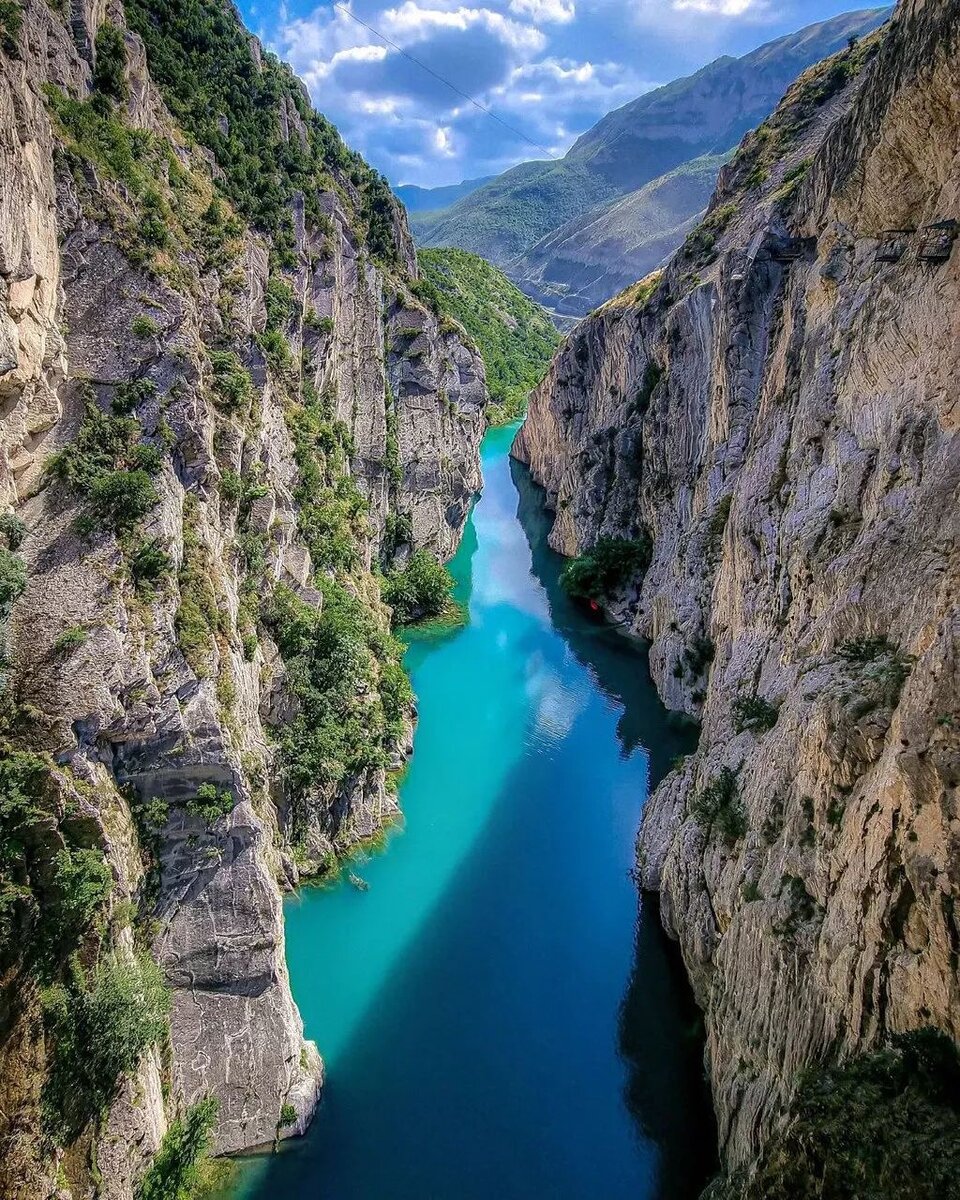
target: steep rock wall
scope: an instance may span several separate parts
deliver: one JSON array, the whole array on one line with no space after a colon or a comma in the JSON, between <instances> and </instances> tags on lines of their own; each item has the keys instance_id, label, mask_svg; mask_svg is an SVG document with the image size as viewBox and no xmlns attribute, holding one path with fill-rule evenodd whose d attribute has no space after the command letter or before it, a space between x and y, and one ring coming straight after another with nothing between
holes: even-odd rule
<instances>
[{"instance_id":1,"label":"steep rock wall","mask_svg":"<svg viewBox=\"0 0 960 1200\"><path fill-rule=\"evenodd\" d=\"M956 2L903 0L885 33L806 74L722 174L705 222L666 268L576 327L536 395L514 450L546 488L557 514L551 540L566 555L587 552L600 536L653 538L650 568L610 598L610 613L651 642L650 667L666 703L702 719L700 747L663 781L647 805L638 847L643 884L660 891L664 923L679 944L707 1025L707 1059L727 1169L750 1168L786 1110L802 1067L873 1046L890 1034L931 1024L960 1040L957 901L960 873L957 495L960 472L956 394L960 256L948 233L885 233L960 218L960 53ZM930 255L930 235L942 238L941 256Z\"/></svg>"},{"instance_id":2,"label":"steep rock wall","mask_svg":"<svg viewBox=\"0 0 960 1200\"><path fill-rule=\"evenodd\" d=\"M13 1198L57 1195L88 1196L98 1168L101 1196L128 1198L172 1116L206 1094L220 1102L214 1149L233 1152L302 1131L313 1113L323 1072L315 1046L305 1042L284 965L281 891L398 815L386 772L408 753L412 711L372 569L420 547L444 559L454 552L479 478L478 454L486 395L482 363L455 328L416 300L416 261L401 209L389 207L388 258L377 257L365 243L363 171L331 165L328 185L308 206L295 190L285 208L283 246L239 217L220 193L224 173L210 152L181 134L150 74L144 47L118 5L74 7L66 20L41 0L29 0L0 64L0 507L26 526L6 542L28 577L7 621L2 754L24 747L39 755L65 798L57 811L88 814L86 842L107 858L114 882L106 916L79 943L85 967L104 954L134 955L128 910L137 908L136 943L150 946L173 992L168 1056L152 1050L123 1084L110 1111L62 1151L40 1137L44 1088L55 1048L41 1018L39 986L11 944L4 947L2 1193ZM303 765L309 782L294 779L282 733L315 699L317 657L332 640L347 657L324 695L339 720L368 727L374 753ZM122 32L122 76L111 99L91 71L104 22ZM77 475L117 441L113 480L131 489L110 501ZM281 594L296 636L317 638L298 654L270 636L285 623L266 603ZM279 103L284 138L307 145L303 116L289 95ZM258 45L250 40L251 61L265 71Z\"/></svg>"}]
</instances>

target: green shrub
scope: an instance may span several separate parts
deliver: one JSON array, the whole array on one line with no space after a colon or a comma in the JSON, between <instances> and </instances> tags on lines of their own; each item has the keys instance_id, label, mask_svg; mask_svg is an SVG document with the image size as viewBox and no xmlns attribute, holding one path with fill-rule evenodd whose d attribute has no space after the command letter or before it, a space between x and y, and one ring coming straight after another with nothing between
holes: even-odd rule
<instances>
[{"instance_id":1,"label":"green shrub","mask_svg":"<svg viewBox=\"0 0 960 1200\"><path fill-rule=\"evenodd\" d=\"M305 327L320 334L332 334L334 327L334 322L332 316L326 316L320 317L314 308L309 308L304 317L304 323Z\"/></svg>"},{"instance_id":2,"label":"green shrub","mask_svg":"<svg viewBox=\"0 0 960 1200\"><path fill-rule=\"evenodd\" d=\"M10 551L16 551L22 543L28 531L26 524L18 515L12 512L0 513L0 535L6 539L7 546Z\"/></svg>"},{"instance_id":3,"label":"green shrub","mask_svg":"<svg viewBox=\"0 0 960 1200\"><path fill-rule=\"evenodd\" d=\"M884 636L856 638L842 643L837 649L837 654L850 665L861 687L861 694L857 707L859 711L866 712L879 706L894 708L898 703L902 689L910 673L915 658L902 652L899 647Z\"/></svg>"},{"instance_id":4,"label":"green shrub","mask_svg":"<svg viewBox=\"0 0 960 1200\"><path fill-rule=\"evenodd\" d=\"M194 816L200 817L210 823L232 812L236 802L232 790L228 788L218 788L212 781L198 786L195 796L188 800L185 806L187 812Z\"/></svg>"},{"instance_id":5,"label":"green shrub","mask_svg":"<svg viewBox=\"0 0 960 1200\"><path fill-rule=\"evenodd\" d=\"M715 644L710 637L702 635L696 635L689 642L685 648L682 657L683 663L691 679L695 680L703 676L715 656Z\"/></svg>"},{"instance_id":6,"label":"green shrub","mask_svg":"<svg viewBox=\"0 0 960 1200\"><path fill-rule=\"evenodd\" d=\"M136 590L146 594L150 593L153 587L169 575L172 569L172 563L159 537L144 541L139 541L129 556L129 568L131 579Z\"/></svg>"},{"instance_id":7,"label":"green shrub","mask_svg":"<svg viewBox=\"0 0 960 1200\"><path fill-rule=\"evenodd\" d=\"M33 753L5 749L0 756L0 961L7 962L11 955L24 954L29 964L46 976L62 958L73 950L110 894L113 878L100 850L80 843L78 827L68 822L60 826L64 813L57 789L51 782L49 762Z\"/></svg>"},{"instance_id":8,"label":"green shrub","mask_svg":"<svg viewBox=\"0 0 960 1200\"><path fill-rule=\"evenodd\" d=\"M288 1102L284 1102L281 1106L278 1121L278 1128L283 1128L293 1125L297 1119L297 1115L296 1110L293 1105Z\"/></svg>"},{"instance_id":9,"label":"green shrub","mask_svg":"<svg viewBox=\"0 0 960 1200\"><path fill-rule=\"evenodd\" d=\"M25 566L20 558L6 549L0 548L0 621L8 615L13 605L26 588L27 578Z\"/></svg>"},{"instance_id":10,"label":"green shrub","mask_svg":"<svg viewBox=\"0 0 960 1200\"><path fill-rule=\"evenodd\" d=\"M160 327L158 323L152 318L145 314L139 314L133 320L131 324L131 331L137 338L146 338L155 336L159 333Z\"/></svg>"},{"instance_id":11,"label":"green shrub","mask_svg":"<svg viewBox=\"0 0 960 1200\"><path fill-rule=\"evenodd\" d=\"M892 1036L886 1045L836 1062L814 1066L802 1074L783 1130L764 1146L756 1173L745 1187L713 1190L710 1195L727 1200L852 1200L856 1197L889 1200L944 1200L955 1195L960 1171L960 1067L956 1045L938 1029L926 1028Z\"/></svg>"},{"instance_id":12,"label":"green shrub","mask_svg":"<svg viewBox=\"0 0 960 1200\"><path fill-rule=\"evenodd\" d=\"M449 607L453 584L453 580L448 570L425 550L417 550L410 557L406 565L389 573L382 582L383 600L392 607L395 621L400 624L441 615Z\"/></svg>"},{"instance_id":13,"label":"green shrub","mask_svg":"<svg viewBox=\"0 0 960 1200\"><path fill-rule=\"evenodd\" d=\"M214 351L209 354L213 373L213 389L216 402L228 411L236 411L247 408L254 397L255 391L250 374L242 365L236 354L226 351Z\"/></svg>"},{"instance_id":14,"label":"green shrub","mask_svg":"<svg viewBox=\"0 0 960 1200\"><path fill-rule=\"evenodd\" d=\"M196 496L191 493L185 497L183 528L183 557L178 576L180 599L174 621L178 644L189 665L199 679L207 677L212 669L216 634L221 631L223 617L213 580L213 565L199 531L198 502Z\"/></svg>"},{"instance_id":15,"label":"green shrub","mask_svg":"<svg viewBox=\"0 0 960 1200\"><path fill-rule=\"evenodd\" d=\"M690 810L697 823L710 835L715 828L727 843L732 845L746 834L747 828L746 813L739 795L739 789L735 773L725 766L709 783L694 796Z\"/></svg>"},{"instance_id":16,"label":"green shrub","mask_svg":"<svg viewBox=\"0 0 960 1200\"><path fill-rule=\"evenodd\" d=\"M148 471L141 468L130 470L118 470L109 472L96 479L89 492L88 511L80 523L85 532L105 525L116 532L132 528L140 520L155 506L159 498Z\"/></svg>"},{"instance_id":17,"label":"green shrub","mask_svg":"<svg viewBox=\"0 0 960 1200\"><path fill-rule=\"evenodd\" d=\"M170 998L158 966L145 954L132 959L110 954L96 966L90 979L76 966L68 984L49 986L44 995L44 1021L48 1036L53 1037L53 1062L41 1095L45 1130L62 1146L75 1139L88 1121L104 1112L116 1094L121 1076L134 1071L146 1049L166 1038Z\"/></svg>"},{"instance_id":18,"label":"green shrub","mask_svg":"<svg viewBox=\"0 0 960 1200\"><path fill-rule=\"evenodd\" d=\"M63 631L55 640L53 646L54 653L67 655L85 643L88 635L86 629L81 626L73 626Z\"/></svg>"},{"instance_id":19,"label":"green shrub","mask_svg":"<svg viewBox=\"0 0 960 1200\"><path fill-rule=\"evenodd\" d=\"M775 725L778 715L778 708L758 695L740 698L734 701L732 712L734 730L739 734L747 730L759 733L766 732Z\"/></svg>"},{"instance_id":20,"label":"green shrub","mask_svg":"<svg viewBox=\"0 0 960 1200\"><path fill-rule=\"evenodd\" d=\"M292 363L289 344L283 333L275 328L266 328L263 333L258 335L257 340L269 364L274 370L282 373L290 367Z\"/></svg>"},{"instance_id":21,"label":"green shrub","mask_svg":"<svg viewBox=\"0 0 960 1200\"><path fill-rule=\"evenodd\" d=\"M243 481L239 473L230 468L224 468L221 472L219 489L222 498L231 504L239 501L244 493Z\"/></svg>"},{"instance_id":22,"label":"green shrub","mask_svg":"<svg viewBox=\"0 0 960 1200\"><path fill-rule=\"evenodd\" d=\"M143 1177L136 1192L136 1200L194 1200L204 1180L204 1168L219 1106L215 1097L206 1097L190 1107L182 1118L171 1123L152 1162Z\"/></svg>"},{"instance_id":23,"label":"green shrub","mask_svg":"<svg viewBox=\"0 0 960 1200\"><path fill-rule=\"evenodd\" d=\"M23 11L20 0L0 0L0 49L12 58L18 56L18 41L22 27L22 17Z\"/></svg>"},{"instance_id":24,"label":"green shrub","mask_svg":"<svg viewBox=\"0 0 960 1200\"><path fill-rule=\"evenodd\" d=\"M266 311L267 330L282 330L292 319L296 307L293 289L281 276L271 275L266 285L264 299Z\"/></svg>"},{"instance_id":25,"label":"green shrub","mask_svg":"<svg viewBox=\"0 0 960 1200\"><path fill-rule=\"evenodd\" d=\"M568 562L561 573L561 583L570 596L600 603L629 581L644 573L649 565L652 553L652 544L648 534L644 533L636 539L601 537L589 552Z\"/></svg>"},{"instance_id":26,"label":"green shrub","mask_svg":"<svg viewBox=\"0 0 960 1200\"><path fill-rule=\"evenodd\" d=\"M117 384L111 403L111 410L114 415L124 417L133 415L137 408L155 399L157 391L156 385L152 381L145 379L140 379Z\"/></svg>"},{"instance_id":27,"label":"green shrub","mask_svg":"<svg viewBox=\"0 0 960 1200\"><path fill-rule=\"evenodd\" d=\"M102 95L115 100L126 100L128 92L125 76L126 56L123 31L106 20L98 30L95 41L95 64L93 72L93 87Z\"/></svg>"}]
</instances>

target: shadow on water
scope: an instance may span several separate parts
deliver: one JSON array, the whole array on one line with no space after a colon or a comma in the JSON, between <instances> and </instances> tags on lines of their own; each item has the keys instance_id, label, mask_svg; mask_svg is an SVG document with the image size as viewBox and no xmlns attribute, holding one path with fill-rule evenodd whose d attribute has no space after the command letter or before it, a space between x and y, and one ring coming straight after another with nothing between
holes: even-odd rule
<instances>
[{"instance_id":1,"label":"shadow on water","mask_svg":"<svg viewBox=\"0 0 960 1200\"><path fill-rule=\"evenodd\" d=\"M619 1049L629 1071L623 1097L641 1135L661 1147L658 1200L680 1200L697 1195L717 1168L717 1133L708 1086L703 1071L703 1025L677 948L661 927L658 897L644 893L639 906L632 969L618 1018ZM655 698L644 647L599 619L594 620L564 591L559 578L565 560L547 544L554 519L545 506L545 491L535 483L526 466L511 459L511 476L518 493L518 519L530 544L533 571L548 597L552 622L580 661L590 669L599 688L613 701L625 704L616 729L624 755L641 746L649 757L648 785L651 792L666 775L675 755L693 751L698 734L694 725L667 713ZM652 703L625 703L624 698L636 694L634 675L640 670L650 685L643 693Z\"/></svg>"},{"instance_id":2,"label":"shadow on water","mask_svg":"<svg viewBox=\"0 0 960 1200\"><path fill-rule=\"evenodd\" d=\"M329 1076L322 1108L307 1139L258 1164L242 1195L270 1200L693 1200L711 1171L715 1134L704 1094L696 1016L676 953L660 928L652 899L639 909L630 877L634 831L648 781L660 779L673 755L691 748L692 732L671 722L652 689L644 650L572 605L558 583L562 560L546 546L549 519L526 469L502 459L506 439L500 432L477 525L470 521L456 564L459 601L472 601L470 627L442 635L414 634L407 659L424 692L417 753L403 789L411 828L373 872L372 891L360 896L345 888L287 910L292 984L308 1030L328 1056ZM429 830L479 794L486 798L458 851L419 908L411 899L439 869L450 838ZM362 1001L339 1015L339 1042L331 1035L329 1010L317 1001L379 954L383 968L369 971ZM384 956L382 926L405 905L417 910Z\"/></svg>"}]
</instances>

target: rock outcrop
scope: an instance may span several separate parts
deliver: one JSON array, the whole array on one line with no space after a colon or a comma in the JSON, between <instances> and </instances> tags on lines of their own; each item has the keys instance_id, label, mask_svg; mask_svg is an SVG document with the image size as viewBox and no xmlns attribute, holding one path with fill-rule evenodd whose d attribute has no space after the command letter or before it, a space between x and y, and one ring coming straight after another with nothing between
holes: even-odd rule
<instances>
[{"instance_id":1,"label":"rock outcrop","mask_svg":"<svg viewBox=\"0 0 960 1200\"><path fill-rule=\"evenodd\" d=\"M611 614L651 642L652 673L666 704L702 719L700 747L668 776L648 802L638 846L643 885L660 891L664 923L679 945L707 1024L707 1057L726 1168L748 1171L787 1114L801 1069L879 1045L889 1035L931 1025L959 1041L960 703L958 358L960 173L960 6L953 0L902 0L887 28L802 76L769 121L748 136L722 175L705 220L666 267L576 327L559 353L514 446L557 508L551 543L569 556L585 552L602 536L653 539L649 568L610 599Z\"/></svg>"},{"instance_id":2,"label":"rock outcrop","mask_svg":"<svg viewBox=\"0 0 960 1200\"><path fill-rule=\"evenodd\" d=\"M39 976L57 981L72 951L68 989L108 954L134 964L137 948L150 948L172 990L169 1045L144 1054L109 1109L66 1140L49 1135L50 1079L59 1049L22 947L36 934L38 874L3 889L0 1193L11 1198L88 1196L99 1163L100 1195L128 1200L172 1117L207 1094L220 1101L213 1149L234 1152L303 1131L315 1107L323 1070L315 1046L305 1042L284 966L281 889L382 828L398 811L386 774L409 754L412 702L373 571L422 548L445 560L455 549L480 478L478 455L486 396L483 363L457 327L417 300L417 265L403 214L379 180L314 113L296 79L247 36L231 6L208 0L225 80L231 55L269 97L254 113L278 172L268 183L245 194L228 128L245 115L242 94L214 128L188 128L192 109L168 79L187 69L169 56L172 15L143 3L127 7L134 33L119 2L74 5L67 15L40 0L24 0L0 28L0 477L5 660L0 750L4 789L37 767L30 785L48 797L44 864L81 846L92 879L106 861L112 880L105 910Z\"/></svg>"}]
</instances>

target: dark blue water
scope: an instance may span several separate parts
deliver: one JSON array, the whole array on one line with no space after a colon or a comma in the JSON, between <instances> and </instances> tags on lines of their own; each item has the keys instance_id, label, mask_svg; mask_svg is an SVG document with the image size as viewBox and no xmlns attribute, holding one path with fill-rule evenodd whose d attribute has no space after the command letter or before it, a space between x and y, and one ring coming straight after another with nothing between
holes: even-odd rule
<instances>
[{"instance_id":1,"label":"dark blue water","mask_svg":"<svg viewBox=\"0 0 960 1200\"><path fill-rule=\"evenodd\" d=\"M328 1067L326 1095L309 1137L248 1170L242 1193L258 1200L585 1200L683 1200L697 1195L713 1165L715 1135L703 1092L698 1025L681 973L648 901L640 909L630 871L635 834L647 790L691 739L668 721L650 682L642 652L571 604L557 585L561 560L547 548L542 495L507 454L512 429L488 433L483 452L485 487L453 567L470 622L458 631L416 636L407 652L420 710L414 759L400 790L406 823L381 854L355 868L370 882L366 893L348 885L307 891L287 905L287 949L294 994Z\"/></svg>"}]
</instances>

